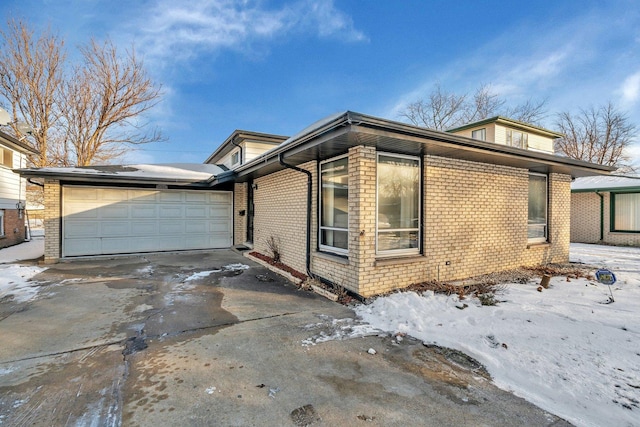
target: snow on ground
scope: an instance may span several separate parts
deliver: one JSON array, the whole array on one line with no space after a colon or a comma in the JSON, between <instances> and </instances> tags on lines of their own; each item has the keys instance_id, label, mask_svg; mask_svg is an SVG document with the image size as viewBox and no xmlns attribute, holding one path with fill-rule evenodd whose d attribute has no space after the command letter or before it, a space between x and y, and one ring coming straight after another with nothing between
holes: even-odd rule
<instances>
[{"instance_id":1,"label":"snow on ground","mask_svg":"<svg viewBox=\"0 0 640 427\"><path fill-rule=\"evenodd\" d=\"M376 299L372 304L357 306L356 313L373 327L393 333L404 332L426 342L461 350L484 364L497 385L579 426L640 426L640 248L571 244L571 260L611 269L619 280L611 289L615 302L606 305L610 294L609 287L590 280L553 277L550 288L539 292L537 283L509 284L505 292L496 298L502 302L495 306L481 306L477 299L459 300L457 295L447 297L428 292L420 296L413 292L399 293ZM469 306L461 310L463 302Z\"/></svg>"},{"instance_id":2,"label":"snow on ground","mask_svg":"<svg viewBox=\"0 0 640 427\"><path fill-rule=\"evenodd\" d=\"M27 266L15 264L2 264L0 267L0 300L8 298L15 302L26 302L36 297L40 289L36 282L32 282L31 278L46 269L35 266Z\"/></svg>"},{"instance_id":3,"label":"snow on ground","mask_svg":"<svg viewBox=\"0 0 640 427\"><path fill-rule=\"evenodd\" d=\"M44 254L44 236L35 237L34 235L33 239L27 242L12 246L0 249L0 264L13 263L19 261L36 259L40 257Z\"/></svg>"}]
</instances>

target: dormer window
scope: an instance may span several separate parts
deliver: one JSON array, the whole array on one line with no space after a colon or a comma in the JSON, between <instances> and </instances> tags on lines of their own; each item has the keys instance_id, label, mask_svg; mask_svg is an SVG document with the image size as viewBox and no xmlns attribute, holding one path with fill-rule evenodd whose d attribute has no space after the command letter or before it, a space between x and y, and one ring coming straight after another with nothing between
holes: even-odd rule
<instances>
[{"instance_id":1,"label":"dormer window","mask_svg":"<svg viewBox=\"0 0 640 427\"><path fill-rule=\"evenodd\" d=\"M514 147L526 149L527 147L527 134L522 132L513 130L507 129L506 134L506 144Z\"/></svg>"},{"instance_id":2,"label":"dormer window","mask_svg":"<svg viewBox=\"0 0 640 427\"><path fill-rule=\"evenodd\" d=\"M240 153L241 152L237 151L231 155L231 165L234 166L240 163Z\"/></svg>"},{"instance_id":3,"label":"dormer window","mask_svg":"<svg viewBox=\"0 0 640 427\"><path fill-rule=\"evenodd\" d=\"M486 128L482 128L482 129L473 130L472 133L472 138L477 140L486 141Z\"/></svg>"}]
</instances>

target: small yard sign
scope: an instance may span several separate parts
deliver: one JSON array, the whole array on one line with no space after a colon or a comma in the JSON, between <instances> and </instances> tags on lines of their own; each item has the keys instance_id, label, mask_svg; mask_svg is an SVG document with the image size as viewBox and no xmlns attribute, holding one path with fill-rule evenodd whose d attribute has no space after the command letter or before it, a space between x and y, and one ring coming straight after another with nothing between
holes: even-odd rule
<instances>
[{"instance_id":1,"label":"small yard sign","mask_svg":"<svg viewBox=\"0 0 640 427\"><path fill-rule=\"evenodd\" d=\"M614 274L614 273L607 269L599 269L596 273L596 277L599 282L603 284L611 286L612 285L616 282L616 278Z\"/></svg>"}]
</instances>

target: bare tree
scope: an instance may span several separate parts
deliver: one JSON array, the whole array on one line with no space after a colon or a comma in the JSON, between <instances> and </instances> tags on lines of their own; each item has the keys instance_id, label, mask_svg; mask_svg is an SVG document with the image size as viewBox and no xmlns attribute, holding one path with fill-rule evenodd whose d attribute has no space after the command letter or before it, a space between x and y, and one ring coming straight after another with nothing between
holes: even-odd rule
<instances>
[{"instance_id":1,"label":"bare tree","mask_svg":"<svg viewBox=\"0 0 640 427\"><path fill-rule=\"evenodd\" d=\"M534 102L530 100L523 104L505 108L506 101L491 90L491 86L487 84L481 85L471 97L466 93L461 95L444 90L438 82L426 100L422 99L409 104L400 112L400 116L405 118L416 125L438 130L444 130L499 115L504 115L514 119L530 123L536 124L544 117L546 101Z\"/></svg>"},{"instance_id":2,"label":"bare tree","mask_svg":"<svg viewBox=\"0 0 640 427\"><path fill-rule=\"evenodd\" d=\"M56 143L60 142L61 134L57 128L60 117L60 112L56 105L56 100L63 82L63 67L66 57L64 49L64 41L48 31L37 38L23 21L8 20L6 31L0 31L0 96L5 99L10 106L12 116L29 125L33 130L26 140L41 154L28 156L31 164L38 167L49 166L50 139L55 139ZM18 127L17 119L11 125L14 135L21 139L26 137Z\"/></svg>"},{"instance_id":3,"label":"bare tree","mask_svg":"<svg viewBox=\"0 0 640 427\"><path fill-rule=\"evenodd\" d=\"M636 127L625 114L617 110L611 102L598 108L581 109L578 113L574 115L568 112L562 112L557 115L556 124L558 131L565 136L557 140L555 147L556 151L572 158L614 167L630 168L630 158L625 151L632 143Z\"/></svg>"},{"instance_id":4,"label":"bare tree","mask_svg":"<svg viewBox=\"0 0 640 427\"><path fill-rule=\"evenodd\" d=\"M116 48L110 41L100 44L93 39L90 44L81 48L84 62L75 68L73 76L64 86L64 96L68 100L62 107L62 114L66 123L66 138L68 146L60 160L62 164L69 163L69 154L74 156L73 163L82 167L96 162L107 163L125 153L127 149L127 144L142 144L160 140L161 136L156 130L146 133L142 131L146 124L139 121L143 114L159 102L160 90L147 75L141 62L135 55L133 50L128 52L125 58L119 57Z\"/></svg>"},{"instance_id":5,"label":"bare tree","mask_svg":"<svg viewBox=\"0 0 640 427\"><path fill-rule=\"evenodd\" d=\"M0 94L12 107L13 116L31 126L34 131L32 135L22 135L14 122L14 133L40 150L40 157L30 159L31 164L38 167L54 165L58 166L85 165L111 162L126 152L130 146L162 140L161 134L155 129L145 133L147 125L143 120L144 115L162 99L160 90L147 75L142 63L132 50L121 56L111 41L100 43L92 40L80 49L80 61L75 65L67 63L64 51L64 41L47 32L37 37L23 21L9 20L8 31L0 33Z\"/></svg>"}]
</instances>

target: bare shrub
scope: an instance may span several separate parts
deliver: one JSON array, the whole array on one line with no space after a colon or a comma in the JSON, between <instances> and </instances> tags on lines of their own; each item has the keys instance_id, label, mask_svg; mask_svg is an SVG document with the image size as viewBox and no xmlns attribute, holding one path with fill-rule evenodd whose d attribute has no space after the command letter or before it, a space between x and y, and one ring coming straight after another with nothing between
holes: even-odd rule
<instances>
[{"instance_id":1,"label":"bare shrub","mask_svg":"<svg viewBox=\"0 0 640 427\"><path fill-rule=\"evenodd\" d=\"M266 244L271 256L273 260L273 262L280 262L281 260L280 240L276 238L273 235L266 239Z\"/></svg>"}]
</instances>

